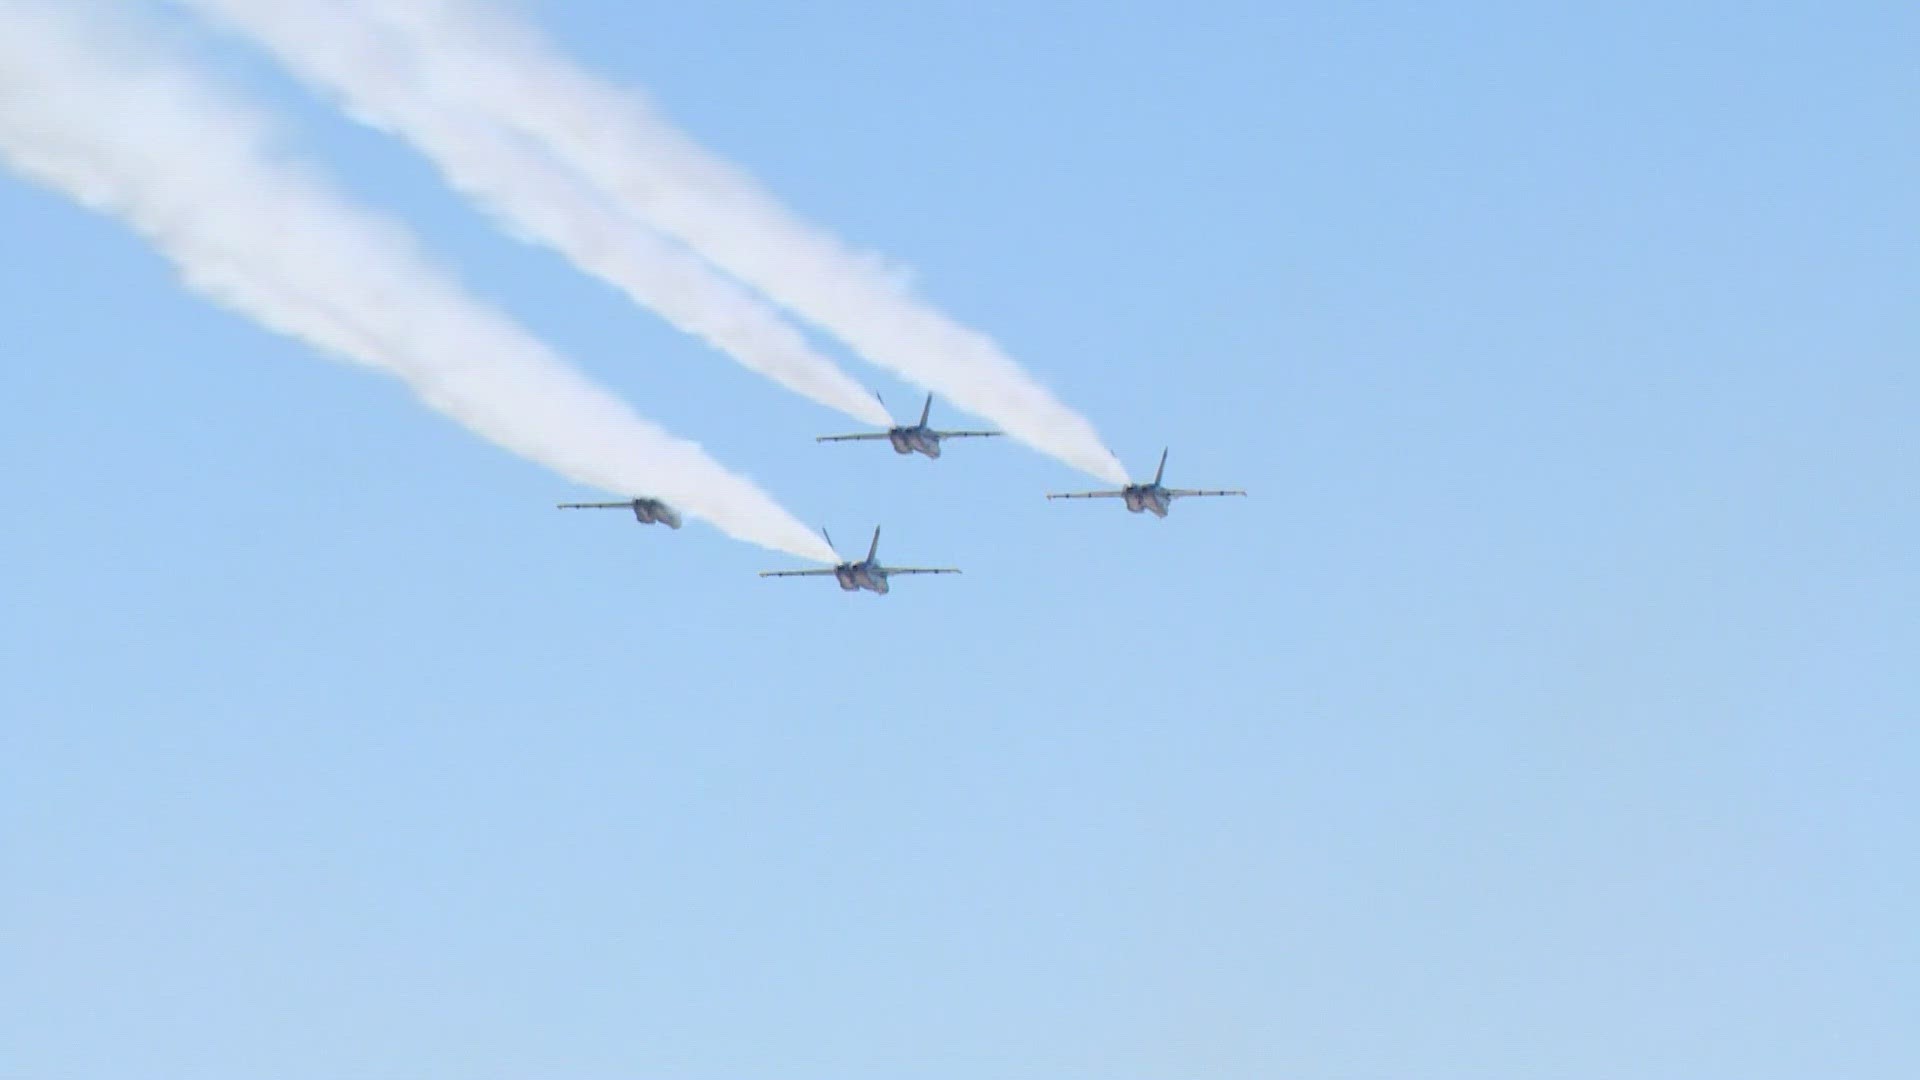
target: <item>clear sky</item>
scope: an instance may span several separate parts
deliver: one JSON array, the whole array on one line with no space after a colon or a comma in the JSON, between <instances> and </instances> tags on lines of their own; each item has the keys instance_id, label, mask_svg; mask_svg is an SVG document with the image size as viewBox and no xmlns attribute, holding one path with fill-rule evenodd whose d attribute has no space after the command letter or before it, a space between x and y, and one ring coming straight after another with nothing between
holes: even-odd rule
<instances>
[{"instance_id":1,"label":"clear sky","mask_svg":"<svg viewBox=\"0 0 1920 1080\"><path fill-rule=\"evenodd\" d=\"M1040 498L1085 479L1014 444L960 443L941 462L810 440L845 423L722 360L558 261L495 232L401 145L349 125L240 45L208 39L207 55L283 111L302 144L366 202L406 216L470 285L675 432L695 438L851 547L884 522L884 557L965 567L964 577L903 579L887 598L753 575L788 562L718 536L551 509L586 493L466 435L378 376L326 361L191 296L123 228L0 175L0 565L0 1076L25 1080L448 1078L1893 1078L1920 1075L1920 874L1913 793L1920 780L1920 514L1913 495L1920 267L1920 8L1891 3L756 3L532 5L576 57L651 91L669 113L828 229L915 267L921 293L994 336L1099 428L1138 475L1171 445L1170 483L1249 488L1251 499L1183 502L1166 521ZM902 415L914 391L860 367Z\"/></svg>"}]
</instances>

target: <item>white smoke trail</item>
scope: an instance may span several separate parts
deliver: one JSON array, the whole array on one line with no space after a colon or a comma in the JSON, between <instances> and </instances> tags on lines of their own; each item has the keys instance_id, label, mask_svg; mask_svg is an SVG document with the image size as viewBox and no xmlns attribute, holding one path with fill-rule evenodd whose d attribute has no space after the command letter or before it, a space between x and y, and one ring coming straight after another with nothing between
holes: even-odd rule
<instances>
[{"instance_id":1,"label":"white smoke trail","mask_svg":"<svg viewBox=\"0 0 1920 1080\"><path fill-rule=\"evenodd\" d=\"M688 334L699 337L745 366L814 401L870 424L888 425L890 416L873 395L816 349L772 307L678 244L642 227L557 165L542 150L493 124L474 121L437 106L412 74L411 50L370 22L344 16L336 4L258 3L247 0L181 0L213 21L227 23L261 43L295 74L336 94L349 112L364 123L407 139L433 162L448 182L526 240L551 248Z\"/></svg>"},{"instance_id":2,"label":"white smoke trail","mask_svg":"<svg viewBox=\"0 0 1920 1080\"><path fill-rule=\"evenodd\" d=\"M740 539L819 561L833 561L828 547L750 481L728 472L695 444L668 435L586 380L517 326L472 299L424 258L401 228L347 204L315 176L285 163L264 118L183 61L152 46L153 33L103 22L103 10L79 0L0 0L0 157L22 174L126 223L172 260L191 288L282 333L401 378L427 403L483 437L582 483L625 495L657 495Z\"/></svg>"},{"instance_id":3,"label":"white smoke trail","mask_svg":"<svg viewBox=\"0 0 1920 1080\"><path fill-rule=\"evenodd\" d=\"M408 71L440 111L488 120L542 146L608 199L842 340L870 360L997 424L1032 447L1112 483L1126 482L1125 469L1100 440L1092 424L1059 401L984 335L964 327L908 294L885 268L799 220L752 180L681 133L638 97L591 76L568 61L530 27L482 0L192 0L232 12L277 13L305 9L312 13L305 36L279 41L297 69L313 71L316 56L342 56L333 40L353 18L377 27L392 47L410 50ZM391 83L391 70L361 63L333 70L327 81L342 92Z\"/></svg>"}]
</instances>

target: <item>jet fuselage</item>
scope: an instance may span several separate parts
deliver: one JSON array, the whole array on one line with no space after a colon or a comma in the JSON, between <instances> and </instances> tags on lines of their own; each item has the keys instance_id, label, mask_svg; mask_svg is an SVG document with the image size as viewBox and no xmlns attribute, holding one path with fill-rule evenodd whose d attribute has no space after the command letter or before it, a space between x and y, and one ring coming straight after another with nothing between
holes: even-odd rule
<instances>
[{"instance_id":1,"label":"jet fuselage","mask_svg":"<svg viewBox=\"0 0 1920 1080\"><path fill-rule=\"evenodd\" d=\"M879 562L877 553L881 531L877 526L867 556L862 560L838 562L835 566L800 570L761 571L761 577L797 577L832 576L841 590L849 592L868 591L882 595L890 593L890 577L894 575L937 574L956 574L961 572L957 568L885 567ZM833 541L823 528L823 535L830 549Z\"/></svg>"},{"instance_id":2,"label":"jet fuselage","mask_svg":"<svg viewBox=\"0 0 1920 1080\"><path fill-rule=\"evenodd\" d=\"M835 568L835 576L840 588L844 591L856 591L863 590L872 591L878 594L887 594L890 589L886 574L866 562L842 564Z\"/></svg>"},{"instance_id":3,"label":"jet fuselage","mask_svg":"<svg viewBox=\"0 0 1920 1080\"><path fill-rule=\"evenodd\" d=\"M1164 488L1157 484L1143 484L1141 485L1130 485L1123 489L1123 498L1126 508L1132 513L1151 512L1162 519L1167 516L1171 500L1166 496Z\"/></svg>"},{"instance_id":4,"label":"jet fuselage","mask_svg":"<svg viewBox=\"0 0 1920 1080\"><path fill-rule=\"evenodd\" d=\"M1159 518L1167 517L1173 500L1177 498L1225 496L1244 496L1246 492L1239 490L1194 490L1165 488L1162 483L1166 465L1167 454L1164 450L1152 481L1128 484L1118 490L1110 490L1048 494L1047 499L1078 499L1121 498L1126 509L1135 514L1150 512Z\"/></svg>"},{"instance_id":5,"label":"jet fuselage","mask_svg":"<svg viewBox=\"0 0 1920 1080\"><path fill-rule=\"evenodd\" d=\"M658 523L665 524L674 529L679 529L683 523L677 512L662 501L651 499L635 499L631 505L637 521L643 524L651 524Z\"/></svg>"},{"instance_id":6,"label":"jet fuselage","mask_svg":"<svg viewBox=\"0 0 1920 1080\"><path fill-rule=\"evenodd\" d=\"M935 460L941 456L941 441L939 437L924 426L891 428L888 433L888 438L896 454L907 455L917 452Z\"/></svg>"}]
</instances>

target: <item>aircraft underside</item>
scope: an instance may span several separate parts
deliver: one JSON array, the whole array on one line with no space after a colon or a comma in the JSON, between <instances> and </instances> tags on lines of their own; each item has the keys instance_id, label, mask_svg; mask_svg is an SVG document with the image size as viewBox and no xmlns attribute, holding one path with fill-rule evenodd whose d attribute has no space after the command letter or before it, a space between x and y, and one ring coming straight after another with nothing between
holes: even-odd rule
<instances>
[{"instance_id":1,"label":"aircraft underside","mask_svg":"<svg viewBox=\"0 0 1920 1080\"><path fill-rule=\"evenodd\" d=\"M1151 512L1161 518L1167 517L1167 501L1145 492L1127 492L1124 496L1125 507L1132 513Z\"/></svg>"},{"instance_id":2,"label":"aircraft underside","mask_svg":"<svg viewBox=\"0 0 1920 1080\"><path fill-rule=\"evenodd\" d=\"M908 455L916 452L932 458L940 457L941 447L938 439L907 433L894 433L889 436L893 448L897 454Z\"/></svg>"},{"instance_id":3,"label":"aircraft underside","mask_svg":"<svg viewBox=\"0 0 1920 1080\"><path fill-rule=\"evenodd\" d=\"M839 587L844 591L872 591L878 594L885 594L890 590L886 577L859 570L838 570L835 575Z\"/></svg>"}]
</instances>

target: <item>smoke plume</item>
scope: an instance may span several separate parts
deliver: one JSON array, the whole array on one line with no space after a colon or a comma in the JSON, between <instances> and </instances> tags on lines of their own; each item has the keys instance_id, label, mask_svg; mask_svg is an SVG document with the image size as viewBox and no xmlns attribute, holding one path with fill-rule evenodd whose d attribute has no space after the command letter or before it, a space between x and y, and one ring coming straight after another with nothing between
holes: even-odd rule
<instances>
[{"instance_id":1,"label":"smoke plume","mask_svg":"<svg viewBox=\"0 0 1920 1080\"><path fill-rule=\"evenodd\" d=\"M484 0L188 0L203 10L217 11L256 34L290 65L350 100L405 92L413 109L495 127L540 147L605 199L838 338L873 362L991 421L1032 447L1104 480L1122 484L1127 475L1089 421L1064 405L985 335L962 326L911 294L887 268L800 220L755 182L683 134L637 95L604 82L569 62L531 27ZM384 42L386 62L353 47L370 29Z\"/></svg>"},{"instance_id":2,"label":"smoke plume","mask_svg":"<svg viewBox=\"0 0 1920 1080\"><path fill-rule=\"evenodd\" d=\"M300 77L331 92L350 114L366 124L404 138L435 164L449 185L485 209L515 235L558 252L583 271L615 286L631 300L753 370L816 402L871 424L887 425L889 416L873 395L817 350L768 303L714 270L698 256L623 214L532 144L495 125L439 106L417 78L414 51L374 22L357 18L337 4L257 3L250 0L185 0L188 6L257 40Z\"/></svg>"},{"instance_id":3,"label":"smoke plume","mask_svg":"<svg viewBox=\"0 0 1920 1080\"><path fill-rule=\"evenodd\" d=\"M833 561L825 544L751 482L724 469L697 446L642 420L510 321L476 301L428 261L398 225L352 206L312 173L289 163L263 116L142 33L106 19L103 8L75 0L0 0L0 157L15 170L131 227L173 262L190 288L281 333L402 379L427 404L492 442L579 482L623 495L657 495L740 539L819 561Z\"/></svg>"}]
</instances>

